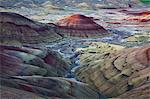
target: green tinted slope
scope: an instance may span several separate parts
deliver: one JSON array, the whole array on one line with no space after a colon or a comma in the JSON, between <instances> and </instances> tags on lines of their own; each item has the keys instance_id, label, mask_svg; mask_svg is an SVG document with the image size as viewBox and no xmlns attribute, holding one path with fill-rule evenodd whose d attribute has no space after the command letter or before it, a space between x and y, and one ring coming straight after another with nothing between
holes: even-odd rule
<instances>
[{"instance_id":1,"label":"green tinted slope","mask_svg":"<svg viewBox=\"0 0 150 99\"><path fill-rule=\"evenodd\" d=\"M150 0L139 0L143 3L150 3Z\"/></svg>"}]
</instances>

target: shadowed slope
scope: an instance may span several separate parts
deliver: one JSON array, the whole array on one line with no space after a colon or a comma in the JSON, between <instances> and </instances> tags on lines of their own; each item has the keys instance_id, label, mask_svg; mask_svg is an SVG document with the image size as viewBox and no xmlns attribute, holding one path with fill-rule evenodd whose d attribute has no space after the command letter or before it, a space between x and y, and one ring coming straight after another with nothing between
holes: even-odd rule
<instances>
[{"instance_id":1,"label":"shadowed slope","mask_svg":"<svg viewBox=\"0 0 150 99\"><path fill-rule=\"evenodd\" d=\"M1 23L0 31L1 29L0 34L1 43L6 43L10 42L11 43L13 41L21 43L30 44L36 44L48 42L52 42L61 39L62 37L55 32L55 30L54 26L48 26L44 24L33 21L21 15L15 13L5 12L0 12L0 25Z\"/></svg>"},{"instance_id":2,"label":"shadowed slope","mask_svg":"<svg viewBox=\"0 0 150 99\"><path fill-rule=\"evenodd\" d=\"M16 77L12 77L8 79L4 78L0 78L0 79L2 83L2 87L3 91L8 93L9 94L2 93L2 96L5 96L10 97L11 94L13 94L12 96L15 97L19 97L18 99L22 98L20 97L22 96L14 94L15 92L13 91L19 90L24 91L24 95L22 97L28 96L29 97L33 97L34 94L36 97L34 99L42 99L38 96L45 98L44 99L80 99L106 99L105 97L101 95L97 92L96 91L91 89L87 84L79 83L70 80L66 78L56 77L45 77L27 76L18 76ZM12 90L6 90L6 88L10 89ZM37 96L39 98L36 98ZM31 99L33 98L29 98Z\"/></svg>"},{"instance_id":3,"label":"shadowed slope","mask_svg":"<svg viewBox=\"0 0 150 99\"><path fill-rule=\"evenodd\" d=\"M29 76L35 75L50 76L65 76L65 75L70 69L69 65L57 52L49 50L38 49L25 47L20 47L8 46L4 46L0 45L0 54L1 64L1 70L0 72L1 76L18 76L16 75L24 76L28 75Z\"/></svg>"}]
</instances>

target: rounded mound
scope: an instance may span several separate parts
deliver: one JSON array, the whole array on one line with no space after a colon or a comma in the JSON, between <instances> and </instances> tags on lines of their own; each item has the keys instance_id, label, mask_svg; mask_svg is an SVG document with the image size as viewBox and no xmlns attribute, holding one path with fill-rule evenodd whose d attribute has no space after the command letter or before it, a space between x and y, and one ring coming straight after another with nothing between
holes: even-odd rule
<instances>
[{"instance_id":1,"label":"rounded mound","mask_svg":"<svg viewBox=\"0 0 150 99\"><path fill-rule=\"evenodd\" d=\"M108 34L107 30L105 29L101 26L92 20L92 18L82 15L78 14L76 14L74 15L68 16L64 18L59 20L56 24L57 24L59 29L60 29L60 33L66 36L79 37L93 37L102 36Z\"/></svg>"},{"instance_id":2,"label":"rounded mound","mask_svg":"<svg viewBox=\"0 0 150 99\"><path fill-rule=\"evenodd\" d=\"M14 42L14 43L18 43L18 42L22 44L36 44L48 42L52 42L61 39L61 36L59 35L55 32L55 28L51 26L37 22L36 22L25 17L21 15L16 13L6 12L0 12L0 20L1 28L0 26L1 31L0 35L1 43L7 44Z\"/></svg>"}]
</instances>

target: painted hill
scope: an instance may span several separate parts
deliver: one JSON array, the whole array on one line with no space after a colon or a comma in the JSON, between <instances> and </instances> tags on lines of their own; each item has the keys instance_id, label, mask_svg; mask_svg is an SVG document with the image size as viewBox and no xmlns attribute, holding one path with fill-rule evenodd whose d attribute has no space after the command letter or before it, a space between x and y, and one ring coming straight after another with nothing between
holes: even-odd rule
<instances>
[{"instance_id":1,"label":"painted hill","mask_svg":"<svg viewBox=\"0 0 150 99\"><path fill-rule=\"evenodd\" d=\"M65 75L69 70L69 64L63 59L61 55L54 51L50 50L37 48L27 47L18 47L10 46L0 45L0 50L1 50L0 54L0 58L2 62L1 64L1 68L2 70L1 75L10 76L18 76L16 75L25 76L31 76L35 75L48 76L65 76ZM27 68L25 69L23 71L23 68ZM12 67L13 65L13 69Z\"/></svg>"},{"instance_id":2,"label":"painted hill","mask_svg":"<svg viewBox=\"0 0 150 99\"><path fill-rule=\"evenodd\" d=\"M83 59L88 61L86 62L84 62L83 66L78 69L76 73L77 77L79 80L89 84L92 87L99 90L99 91L108 97L114 97L112 98L119 97L126 98L126 97L134 99L138 98L136 97L145 98L143 97L149 98L149 94L150 90L149 91L150 83L149 85L150 79L149 80L150 74L150 45L146 45L141 47L135 48L130 48L119 51L114 53L114 51L111 53L112 50L105 50L108 52L100 53L100 51L96 54L91 57L87 57ZM91 62L90 60L91 58Z\"/></svg>"},{"instance_id":3,"label":"painted hill","mask_svg":"<svg viewBox=\"0 0 150 99\"><path fill-rule=\"evenodd\" d=\"M0 21L1 25L0 29L1 29L0 35L1 43L5 43L5 44L9 42L11 44L13 41L17 43L28 44L36 44L40 43L53 42L58 40L62 38L62 37L55 32L55 27L53 26L48 25L37 22L36 22L25 17L16 13L4 12L0 12Z\"/></svg>"},{"instance_id":4,"label":"painted hill","mask_svg":"<svg viewBox=\"0 0 150 99\"><path fill-rule=\"evenodd\" d=\"M94 99L98 99L100 98L105 99L105 97L91 88L86 84L75 81L65 78L63 78L67 73L70 67L69 66L67 62L56 52L50 50L44 49L46 50L36 48L26 47L3 46L2 46L0 46L0 56L1 62L0 60L1 68L0 74L1 88L0 86L1 93L1 97L4 99L10 98L19 99L71 99L76 99L83 98L90 99L90 98Z\"/></svg>"},{"instance_id":5,"label":"painted hill","mask_svg":"<svg viewBox=\"0 0 150 99\"><path fill-rule=\"evenodd\" d=\"M58 29L56 29L60 32L59 33L65 36L74 37L81 37L85 38L94 37L98 37L103 36L108 34L107 30L106 30L101 26L99 24L95 23L93 19L89 17L83 15L77 14L69 16L68 16L61 19L56 23L58 25Z\"/></svg>"}]
</instances>

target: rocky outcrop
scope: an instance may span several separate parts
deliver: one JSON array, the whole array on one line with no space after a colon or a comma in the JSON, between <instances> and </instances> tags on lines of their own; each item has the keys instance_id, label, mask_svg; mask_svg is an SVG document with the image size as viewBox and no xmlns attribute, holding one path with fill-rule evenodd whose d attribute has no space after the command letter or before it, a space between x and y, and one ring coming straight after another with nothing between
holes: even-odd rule
<instances>
[{"instance_id":1,"label":"rocky outcrop","mask_svg":"<svg viewBox=\"0 0 150 99\"><path fill-rule=\"evenodd\" d=\"M140 95L146 97L150 97L148 93L150 93L150 89L147 86L145 92L141 91L137 91L141 86L149 84L148 85L149 87L150 78L149 80L150 74L150 45L145 45L145 46L137 48L131 48L123 50L120 52L116 53L113 55L111 55L111 52L106 58L104 57L101 58L101 57L95 61L91 61L90 63L84 65L76 71L77 78L81 81L89 84L94 88L98 89L99 91L108 97L115 97L125 94L125 95L122 96L120 97L126 97L124 96L127 95L125 93L129 94L128 98L130 98L129 95L132 99L132 94L130 95L130 92L133 93L133 97L136 96ZM143 90L143 87L142 89L139 90Z\"/></svg>"},{"instance_id":2,"label":"rocky outcrop","mask_svg":"<svg viewBox=\"0 0 150 99\"><path fill-rule=\"evenodd\" d=\"M109 34L106 29L105 29L101 26L98 24L94 22L95 21L91 19L93 18L91 18L83 15L77 14L74 15L68 16L59 20L56 24L57 24L57 28L59 29L57 29L60 35L61 34L62 36L69 37L77 37L86 38L95 37L95 38L104 36Z\"/></svg>"},{"instance_id":3,"label":"rocky outcrop","mask_svg":"<svg viewBox=\"0 0 150 99\"><path fill-rule=\"evenodd\" d=\"M4 12L0 12L0 23L1 25L0 30L0 35L1 43L5 44L9 44L13 43L18 44L18 43L25 44L35 44L44 43L53 42L62 39L62 37L58 34L56 33L55 28L56 27L36 22L25 17L16 13Z\"/></svg>"},{"instance_id":4,"label":"rocky outcrop","mask_svg":"<svg viewBox=\"0 0 150 99\"><path fill-rule=\"evenodd\" d=\"M1 66L2 72L1 70L0 74L6 76L18 76L16 75L25 76L39 75L46 76L65 76L65 75L70 69L69 65L57 52L53 51L39 49L23 47L4 46L3 46L0 46L1 53L0 51Z\"/></svg>"}]
</instances>

